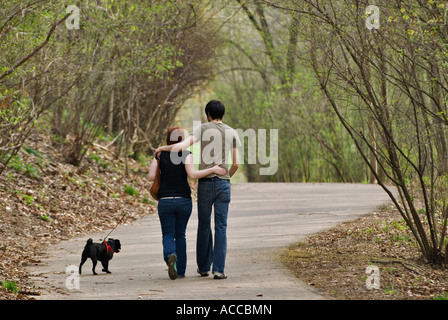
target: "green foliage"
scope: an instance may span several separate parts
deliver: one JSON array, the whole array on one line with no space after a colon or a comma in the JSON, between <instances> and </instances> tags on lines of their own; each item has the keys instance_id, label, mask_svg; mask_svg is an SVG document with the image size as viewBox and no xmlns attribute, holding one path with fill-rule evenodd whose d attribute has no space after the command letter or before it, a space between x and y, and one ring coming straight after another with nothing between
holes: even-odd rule
<instances>
[{"instance_id":1,"label":"green foliage","mask_svg":"<svg viewBox=\"0 0 448 320\"><path fill-rule=\"evenodd\" d=\"M412 0L393 2L382 0L374 4L380 9L381 21L379 29L366 28L365 7L355 0L343 1L332 1L332 11L312 10L319 5L317 0L304 0L294 4L295 10L300 11L300 29L296 29L304 49L301 57L312 69L321 91L349 135L370 171L386 190L389 182L400 191L397 195L389 194L417 242L425 258L435 264L442 265L448 263L448 248L443 248L448 208L446 204L448 189L443 185L448 173L447 97L447 78L442 76L448 72L448 48L446 44L446 20L448 7L446 1L430 0L427 6L416 6ZM391 241L407 241L408 238L392 234Z\"/></svg>"},{"instance_id":2,"label":"green foliage","mask_svg":"<svg viewBox=\"0 0 448 320\"><path fill-rule=\"evenodd\" d=\"M0 175L4 170L6 165L11 158L9 155L15 156L23 143L30 133L30 129L34 126L38 115L49 105L44 102L51 103L53 99L48 96L48 87L44 89L40 71L44 66L28 63L32 61L40 46L44 44L49 27L54 22L53 17L47 17L38 12L43 7L36 3L28 3L24 1L10 0L4 0L2 4L0 16L9 18L2 21L2 29L0 33L0 87L0 151ZM45 92L46 99L43 95L35 95L30 92Z\"/></svg>"},{"instance_id":3,"label":"green foliage","mask_svg":"<svg viewBox=\"0 0 448 320\"><path fill-rule=\"evenodd\" d=\"M224 121L235 128L268 129L279 129L279 153L277 174L272 176L259 176L259 165L245 165L244 169L249 181L292 182L358 182L366 180L366 168L350 138L330 107L323 93L318 90L319 86L312 68L301 62L302 56L297 51L303 48L303 43L291 42L290 32L294 27L291 13L274 10L266 6L242 2L245 8L223 27L223 32L229 40L223 53L226 57L223 61L222 69L228 71L219 75L213 85L214 93L226 103L226 113ZM260 32L260 26L267 23L267 29ZM276 17L282 16L282 19L272 18L273 12ZM285 56L296 51L297 55ZM246 158L248 151L246 147L245 154Z\"/></svg>"},{"instance_id":4,"label":"green foliage","mask_svg":"<svg viewBox=\"0 0 448 320\"><path fill-rule=\"evenodd\" d=\"M141 166L146 167L148 166L148 160L149 158L143 153L135 153L133 156L134 160L136 160Z\"/></svg>"},{"instance_id":5,"label":"green foliage","mask_svg":"<svg viewBox=\"0 0 448 320\"><path fill-rule=\"evenodd\" d=\"M445 294L436 295L433 299L434 300L448 300L448 292L443 293Z\"/></svg>"},{"instance_id":6,"label":"green foliage","mask_svg":"<svg viewBox=\"0 0 448 320\"><path fill-rule=\"evenodd\" d=\"M125 188L125 193L131 196L137 196L139 194L138 190L133 187L134 186L126 185Z\"/></svg>"},{"instance_id":7,"label":"green foliage","mask_svg":"<svg viewBox=\"0 0 448 320\"><path fill-rule=\"evenodd\" d=\"M15 293L19 293L18 292L20 289L14 281L6 280L4 281L2 281L2 287L3 287L8 291Z\"/></svg>"},{"instance_id":8,"label":"green foliage","mask_svg":"<svg viewBox=\"0 0 448 320\"><path fill-rule=\"evenodd\" d=\"M34 198L31 196L23 194L20 195L24 198L24 199L27 205L31 206L34 202Z\"/></svg>"},{"instance_id":9,"label":"green foliage","mask_svg":"<svg viewBox=\"0 0 448 320\"><path fill-rule=\"evenodd\" d=\"M106 140L115 133L121 132L117 143L119 156L126 153L126 157L136 149L144 150L149 146L160 144L162 134L175 118L179 105L191 94L192 88L210 78L212 66L209 62L216 53L216 48L219 38L211 27L216 23L208 17L211 7L210 2L203 0L194 0L187 3L172 0L152 1L102 1L101 6L91 2L82 1L76 4L81 10L80 29L68 30L63 19L67 1L49 1L40 2L12 0L4 0L0 12L2 26L0 33L0 138L0 175L9 160L7 153L14 155L28 136L37 119L47 110L51 111L48 122L55 142L64 142L64 161L78 166L95 139ZM164 111L163 116L152 117L162 104ZM29 153L39 157L35 150L26 149ZM104 168L108 168L109 163L99 163ZM55 27L55 20L60 24Z\"/></svg>"},{"instance_id":10,"label":"green foliage","mask_svg":"<svg viewBox=\"0 0 448 320\"><path fill-rule=\"evenodd\" d=\"M107 169L109 167L110 163L106 162L102 162L101 165L103 169Z\"/></svg>"},{"instance_id":11,"label":"green foliage","mask_svg":"<svg viewBox=\"0 0 448 320\"><path fill-rule=\"evenodd\" d=\"M40 217L43 221L50 222L52 221L50 217L46 214L42 214L41 216L40 214Z\"/></svg>"},{"instance_id":12,"label":"green foliage","mask_svg":"<svg viewBox=\"0 0 448 320\"><path fill-rule=\"evenodd\" d=\"M95 161L99 163L101 160L101 158L97 155L93 154L89 154L88 158Z\"/></svg>"},{"instance_id":13,"label":"green foliage","mask_svg":"<svg viewBox=\"0 0 448 320\"><path fill-rule=\"evenodd\" d=\"M19 156L13 156L13 157L9 159L8 167L9 167L19 172L23 171L24 167L25 169L25 164L24 164Z\"/></svg>"},{"instance_id":14,"label":"green foliage","mask_svg":"<svg viewBox=\"0 0 448 320\"><path fill-rule=\"evenodd\" d=\"M32 165L31 164L27 164L25 168L27 174L31 177L36 178L34 179L39 179L40 177L40 170Z\"/></svg>"},{"instance_id":15,"label":"green foliage","mask_svg":"<svg viewBox=\"0 0 448 320\"><path fill-rule=\"evenodd\" d=\"M13 169L18 172L24 172L29 176L33 178L38 179L40 178L40 172L39 168L36 167L29 163L25 164L21 158L17 155L16 155L12 157L8 157L8 167ZM40 154L36 152L38 151L34 150L29 152L33 152L39 156L39 161L41 161Z\"/></svg>"},{"instance_id":16,"label":"green foliage","mask_svg":"<svg viewBox=\"0 0 448 320\"><path fill-rule=\"evenodd\" d=\"M144 198L137 200L140 202L146 204L150 204L154 206L158 204L152 200L147 196L142 197Z\"/></svg>"},{"instance_id":17,"label":"green foliage","mask_svg":"<svg viewBox=\"0 0 448 320\"><path fill-rule=\"evenodd\" d=\"M42 158L42 153L38 151L26 146L22 146L23 150L27 152L29 154L31 154L38 158Z\"/></svg>"},{"instance_id":18,"label":"green foliage","mask_svg":"<svg viewBox=\"0 0 448 320\"><path fill-rule=\"evenodd\" d=\"M75 176L72 176L70 179L71 182L76 185L82 188L85 186L85 182L81 179L79 179Z\"/></svg>"},{"instance_id":19,"label":"green foliage","mask_svg":"<svg viewBox=\"0 0 448 320\"><path fill-rule=\"evenodd\" d=\"M29 195L24 194L19 190L15 190L15 191L25 202L28 206L32 206L34 203L34 197L33 197Z\"/></svg>"},{"instance_id":20,"label":"green foliage","mask_svg":"<svg viewBox=\"0 0 448 320\"><path fill-rule=\"evenodd\" d=\"M92 153L88 156L89 159L94 161L98 163L103 169L107 169L109 167L110 163L108 162L104 162L101 158L101 157Z\"/></svg>"}]
</instances>

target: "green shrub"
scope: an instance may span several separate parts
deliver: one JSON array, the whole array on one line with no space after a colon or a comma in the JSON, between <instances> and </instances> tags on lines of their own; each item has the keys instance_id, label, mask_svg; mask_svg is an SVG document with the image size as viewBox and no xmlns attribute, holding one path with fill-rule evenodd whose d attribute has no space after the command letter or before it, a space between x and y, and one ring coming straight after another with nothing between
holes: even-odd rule
<instances>
[{"instance_id":1,"label":"green shrub","mask_svg":"<svg viewBox=\"0 0 448 320\"><path fill-rule=\"evenodd\" d=\"M17 293L20 289L16 284L15 282L8 280L4 281L2 281L2 287L6 288L7 291L10 291L14 293Z\"/></svg>"},{"instance_id":2,"label":"green shrub","mask_svg":"<svg viewBox=\"0 0 448 320\"><path fill-rule=\"evenodd\" d=\"M24 194L19 190L15 190L16 193L20 195L20 197L22 197L27 205L29 206L33 205L34 201L34 198L31 196Z\"/></svg>"},{"instance_id":3,"label":"green shrub","mask_svg":"<svg viewBox=\"0 0 448 320\"><path fill-rule=\"evenodd\" d=\"M438 295L433 298L433 300L448 300L448 292L445 292L444 296L443 294Z\"/></svg>"},{"instance_id":4,"label":"green shrub","mask_svg":"<svg viewBox=\"0 0 448 320\"><path fill-rule=\"evenodd\" d=\"M33 178L38 179L40 178L40 173L39 169L30 164L27 164L26 167L26 172L29 176Z\"/></svg>"},{"instance_id":5,"label":"green shrub","mask_svg":"<svg viewBox=\"0 0 448 320\"><path fill-rule=\"evenodd\" d=\"M31 154L38 158L42 158L42 153L34 149L30 148L31 147L22 146L23 150L27 152L29 154Z\"/></svg>"},{"instance_id":6,"label":"green shrub","mask_svg":"<svg viewBox=\"0 0 448 320\"><path fill-rule=\"evenodd\" d=\"M46 214L42 214L40 217L41 219L47 222L51 222L51 218Z\"/></svg>"},{"instance_id":7,"label":"green shrub","mask_svg":"<svg viewBox=\"0 0 448 320\"><path fill-rule=\"evenodd\" d=\"M20 172L21 170L22 172L25 166L22 161L20 157L16 155L17 156L14 156L9 160L8 167Z\"/></svg>"},{"instance_id":8,"label":"green shrub","mask_svg":"<svg viewBox=\"0 0 448 320\"><path fill-rule=\"evenodd\" d=\"M147 204L156 205L156 202L152 201L149 197L145 196L140 200L138 201L144 204Z\"/></svg>"},{"instance_id":9,"label":"green shrub","mask_svg":"<svg viewBox=\"0 0 448 320\"><path fill-rule=\"evenodd\" d=\"M131 196L135 196L139 194L138 190L133 187L129 185L126 185L125 189L125 193Z\"/></svg>"},{"instance_id":10,"label":"green shrub","mask_svg":"<svg viewBox=\"0 0 448 320\"><path fill-rule=\"evenodd\" d=\"M97 155L93 154L89 154L88 158L95 161L99 163L101 160L101 158Z\"/></svg>"}]
</instances>

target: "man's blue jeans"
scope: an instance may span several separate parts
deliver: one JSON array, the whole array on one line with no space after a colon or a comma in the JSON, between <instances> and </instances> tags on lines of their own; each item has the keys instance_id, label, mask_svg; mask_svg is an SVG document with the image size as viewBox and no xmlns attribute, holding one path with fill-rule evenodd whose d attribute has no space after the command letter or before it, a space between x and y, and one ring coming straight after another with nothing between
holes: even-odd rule
<instances>
[{"instance_id":1,"label":"man's blue jeans","mask_svg":"<svg viewBox=\"0 0 448 320\"><path fill-rule=\"evenodd\" d=\"M186 246L186 229L192 210L192 200L187 198L177 198L173 199L161 199L158 204L158 212L162 230L163 256L166 263L170 255L174 253L177 257L177 271L179 276L185 275L187 261Z\"/></svg>"},{"instance_id":2,"label":"man's blue jeans","mask_svg":"<svg viewBox=\"0 0 448 320\"><path fill-rule=\"evenodd\" d=\"M206 272L210 271L211 264L213 264L213 272L217 272L224 273L227 244L227 235L226 235L229 204L231 199L230 180L224 180L216 177L209 179L200 179L198 183L197 199L198 207L198 226L196 251L198 268L200 272ZM212 207L214 207L214 218L215 228L214 245L211 228L211 219Z\"/></svg>"}]
</instances>

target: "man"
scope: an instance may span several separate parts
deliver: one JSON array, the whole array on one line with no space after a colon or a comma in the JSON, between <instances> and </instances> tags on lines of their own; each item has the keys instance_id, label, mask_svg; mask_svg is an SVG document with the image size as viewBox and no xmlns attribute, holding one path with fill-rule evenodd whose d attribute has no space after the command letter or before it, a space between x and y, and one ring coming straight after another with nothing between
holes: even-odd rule
<instances>
[{"instance_id":1,"label":"man","mask_svg":"<svg viewBox=\"0 0 448 320\"><path fill-rule=\"evenodd\" d=\"M189 147L196 142L201 142L201 159L198 170L208 169L219 163L227 171L225 175L219 176L212 174L199 180L197 200L198 206L198 226L196 250L198 273L202 276L208 276L212 264L214 279L226 279L227 277L224 272L227 246L227 223L228 211L231 198L230 179L236 172L239 165L237 148L241 145L236 131L222 122L226 107L219 100L212 100L206 106L205 111L208 121L194 129L193 135L181 142L173 145L160 147L156 150L156 154L162 151L170 151L176 153ZM213 242L211 227L211 220L212 206L214 210L215 233ZM232 166L228 168L229 154L232 159Z\"/></svg>"}]
</instances>

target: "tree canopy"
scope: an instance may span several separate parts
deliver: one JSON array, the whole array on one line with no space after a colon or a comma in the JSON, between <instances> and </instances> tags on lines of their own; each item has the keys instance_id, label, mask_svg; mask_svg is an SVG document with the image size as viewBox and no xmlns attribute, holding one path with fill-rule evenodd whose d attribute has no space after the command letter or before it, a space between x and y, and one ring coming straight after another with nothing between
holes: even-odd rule
<instances>
[{"instance_id":1,"label":"tree canopy","mask_svg":"<svg viewBox=\"0 0 448 320\"><path fill-rule=\"evenodd\" d=\"M439 265L448 262L446 234L448 215L448 116L448 4L441 0L379 0L372 6L367 0L234 0L220 1L206 0L116 1L112 0L80 1L70 10L68 1L40 0L3 0L0 18L0 174L6 167L8 162L19 150L38 120L45 119L44 123L54 135L67 142L64 155L67 162L77 166L99 133L109 134L114 145L116 158L148 154L162 142L166 129L177 121L176 117L189 98L203 92L223 100L227 108L225 121L237 129L277 129L279 133L278 148L278 171L272 175L258 175L261 164L246 164L243 169L248 181L291 182L367 182L380 184L389 195L414 235L425 259Z\"/></svg>"}]
</instances>

